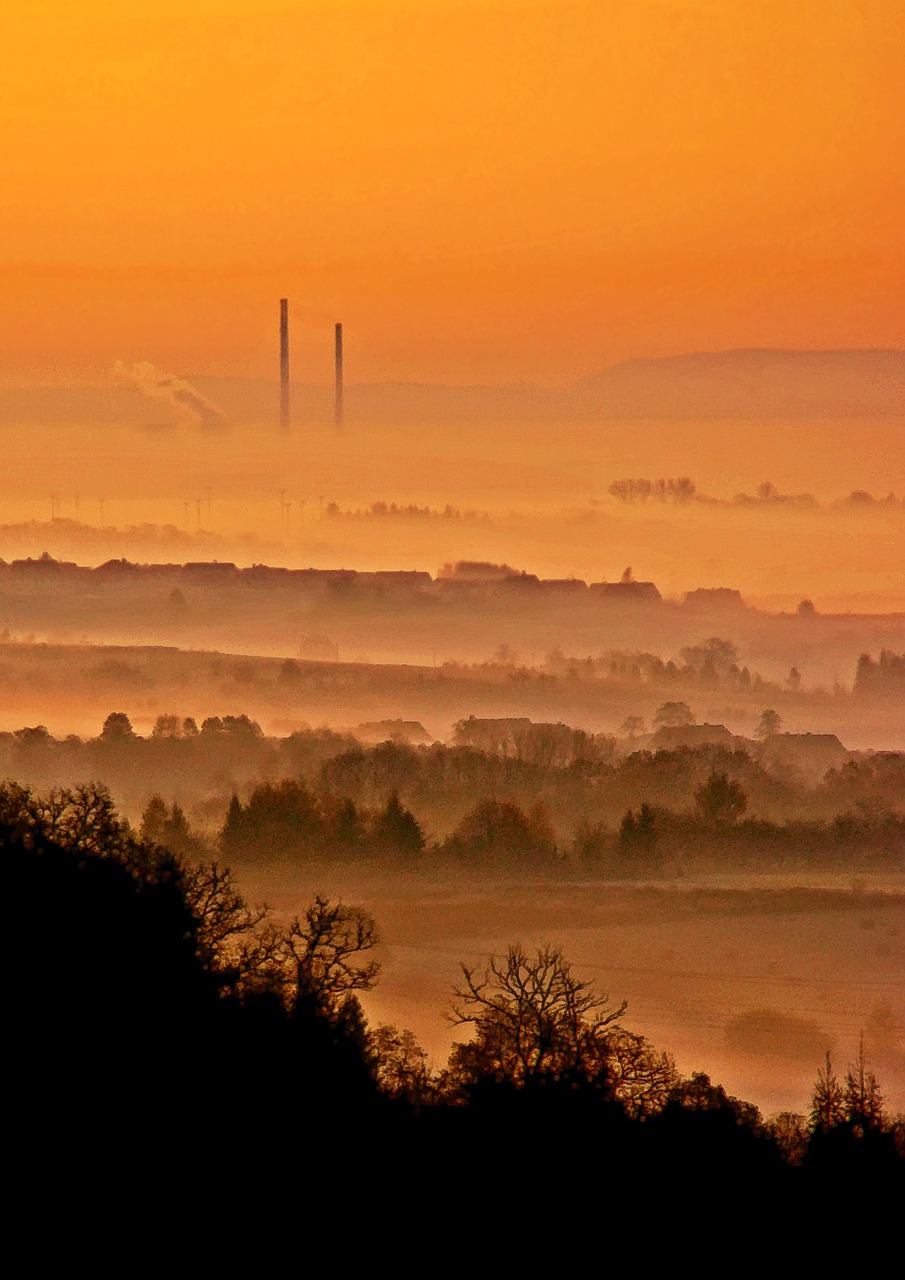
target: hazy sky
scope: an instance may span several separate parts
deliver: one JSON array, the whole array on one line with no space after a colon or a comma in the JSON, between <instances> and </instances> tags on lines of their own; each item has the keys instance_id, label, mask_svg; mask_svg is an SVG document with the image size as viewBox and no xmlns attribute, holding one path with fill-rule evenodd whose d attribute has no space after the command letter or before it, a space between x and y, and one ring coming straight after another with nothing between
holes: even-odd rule
<instances>
[{"instance_id":1,"label":"hazy sky","mask_svg":"<svg viewBox=\"0 0 905 1280\"><path fill-rule=\"evenodd\" d=\"M577 377L623 357L745 345L894 346L905 342L905 96L901 88L905 36L901 0L724 0L284 0L33 0L3 4L0 20L3 162L0 341L5 371L74 374L109 368L115 359L148 360L189 373L272 374L276 298L291 296L299 376L328 379L327 326L345 320L351 377L449 380Z\"/></svg>"}]
</instances>

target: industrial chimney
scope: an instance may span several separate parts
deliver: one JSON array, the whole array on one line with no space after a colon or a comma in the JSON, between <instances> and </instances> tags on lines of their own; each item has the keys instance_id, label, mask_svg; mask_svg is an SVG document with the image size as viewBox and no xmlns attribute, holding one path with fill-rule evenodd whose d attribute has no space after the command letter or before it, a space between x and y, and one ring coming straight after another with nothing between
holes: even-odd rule
<instances>
[{"instance_id":1,"label":"industrial chimney","mask_svg":"<svg viewBox=\"0 0 905 1280\"><path fill-rule=\"evenodd\" d=\"M335 325L335 383L334 416L335 426L339 429L343 427L344 413L343 353L343 324L338 322Z\"/></svg>"},{"instance_id":2,"label":"industrial chimney","mask_svg":"<svg viewBox=\"0 0 905 1280\"><path fill-rule=\"evenodd\" d=\"M283 432L288 432L290 428L290 393L289 370L289 332L288 299L283 297L280 301L280 427Z\"/></svg>"}]
</instances>

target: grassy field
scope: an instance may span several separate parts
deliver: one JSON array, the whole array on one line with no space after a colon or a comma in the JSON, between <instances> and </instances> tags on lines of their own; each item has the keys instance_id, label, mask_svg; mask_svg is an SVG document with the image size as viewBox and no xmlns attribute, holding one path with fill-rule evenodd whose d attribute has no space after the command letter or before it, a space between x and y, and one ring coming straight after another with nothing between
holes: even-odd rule
<instances>
[{"instance_id":1,"label":"grassy field","mask_svg":"<svg viewBox=\"0 0 905 1280\"><path fill-rule=\"evenodd\" d=\"M381 982L363 1001L369 1020L411 1027L437 1064L444 1062L456 1033L444 1018L460 961L476 963L518 941L530 950L548 942L562 947L579 975L592 981L615 1002L630 1002L623 1024L674 1055L683 1073L702 1070L769 1114L782 1110L807 1110L813 1080L828 1047L842 1071L855 1056L861 1029L891 1112L905 1111L905 875L858 880L828 875L806 885L794 877L709 878L669 885L560 881L386 879L374 873L311 868L240 873L248 896L269 901L279 919L293 916L316 891L363 905L379 922Z\"/></svg>"}]
</instances>

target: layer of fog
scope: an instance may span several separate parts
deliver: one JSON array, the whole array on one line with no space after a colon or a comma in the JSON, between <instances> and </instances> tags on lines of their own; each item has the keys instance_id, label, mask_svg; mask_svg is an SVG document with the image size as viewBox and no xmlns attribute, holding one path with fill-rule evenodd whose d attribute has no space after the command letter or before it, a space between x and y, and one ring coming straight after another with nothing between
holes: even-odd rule
<instances>
[{"instance_id":1,"label":"layer of fog","mask_svg":"<svg viewBox=\"0 0 905 1280\"><path fill-rule=\"evenodd\" d=\"M619 422L573 424L425 423L394 428L357 426L351 414L344 435L305 419L285 441L270 422L204 435L179 420L149 417L145 430L130 426L7 426L1 557L50 552L90 564L123 554L134 560L228 559L306 566L428 570L462 558L500 560L543 576L614 580L628 564L671 596L698 586L735 586L753 603L791 609L806 596L822 611L853 609L886 613L905 609L905 522L900 509L833 507L856 488L880 497L905 491L901 421ZM515 940L558 943L615 997L630 999L629 1025L676 1054L682 1070L702 1069L766 1110L803 1109L824 1046L834 1045L840 1067L855 1056L858 1033L885 1003L901 1010L902 899L883 904L842 878L852 909L829 908L824 898L741 896L731 911L686 885L679 908L660 885L646 897L637 886L442 885L318 875L316 884L305 871L290 880L250 877L248 889L290 915L315 891L339 892L370 907L384 932L384 981L367 1003L370 1017L411 1026L439 1061L451 1038L441 1016L459 958L478 958ZM278 720L276 678L212 678L209 690L184 676L149 688L131 683L132 654L86 690L77 671L110 660L74 649L66 660L55 654L50 684L37 672L9 682L4 729L45 722L56 732L98 732L103 714L122 709L147 726L156 714L252 714L272 725ZM514 626L474 632L457 649L442 630L397 653L431 668L448 656L478 662L503 643L540 659L552 636L530 634ZM282 718L350 723L382 714L426 719L430 732L443 736L453 718L478 709L463 699L434 722L423 706L368 696L370 715L348 698L286 710L284 689ZM690 475L700 490L730 505L621 504L607 492L614 479ZM900 619L881 619L845 636L843 666L814 663L807 680L851 683L856 648L905 647ZM719 634L752 648L749 633L709 618L688 634L656 626L647 610L626 642L670 656L683 644ZM213 624L167 628L159 609L142 640L214 648ZM901 1043L874 1047L890 1110L905 1105ZM329 516L331 501L343 512L369 508L374 501L461 511L463 518ZM135 640L128 611L97 628L87 608L62 639ZM246 651L300 656L302 629L275 641L266 620L249 618ZM755 493L765 480L784 494L812 493L821 507L731 506L735 493ZM769 1063L751 1047L750 1016L766 1011L766 1027L785 1027L790 1048ZM892 745L902 710L891 707L851 745ZM385 658L362 619L359 640L342 638L348 658ZM797 722L781 707L790 728L840 728L806 705ZM795 649L764 674L779 677L809 641L791 618ZM620 703L588 728L609 728L636 708ZM729 719L726 701L695 707L700 717ZM505 687L484 713L515 713ZM759 708L747 707L732 729L750 731ZM552 704L540 718L583 720ZM53 639L49 615L29 629ZM576 655L601 649L597 645L565 644ZM105 530L147 525L125 537ZM51 517L89 526L49 525ZM34 520L38 529L10 529Z\"/></svg>"},{"instance_id":2,"label":"layer of fog","mask_svg":"<svg viewBox=\"0 0 905 1280\"><path fill-rule=\"evenodd\" d=\"M284 440L272 424L241 426L213 435L168 422L152 432L125 426L8 425L2 494L5 526L59 517L94 526L173 526L168 540L156 531L126 538L136 558L211 558L330 567L435 569L446 561L462 558L500 559L544 576L614 579L630 563L639 577L655 579L665 595L676 595L698 585L733 586L774 608L810 596L820 608L883 611L905 607L901 568L905 537L902 509L834 509L852 490L905 496L901 422L865 420L700 423L644 421L581 424L473 423L364 428L350 422L342 436L319 424L300 426ZM771 481L779 494L811 493L824 507L641 504L627 507L607 494L610 485L621 478L691 476L700 492L727 501ZM122 537L79 538L75 530L4 531L0 553L4 557L47 549L97 563L124 545ZM367 521L321 518L331 503L351 512L381 502L488 514L490 519Z\"/></svg>"},{"instance_id":3,"label":"layer of fog","mask_svg":"<svg viewBox=\"0 0 905 1280\"><path fill-rule=\"evenodd\" d=\"M675 885L519 882L430 884L416 878L384 880L350 872L300 870L295 873L242 871L246 890L272 904L280 916L291 917L312 892L330 892L365 905L380 923L382 982L362 1001L372 1023L389 1022L412 1029L438 1065L443 1063L457 1034L444 1018L460 961L479 963L518 940L530 949L550 942L562 946L581 977L592 980L615 1001L629 1000L625 1026L674 1054L682 1072L705 1071L733 1093L756 1103L766 1115L786 1110L807 1112L814 1078L828 1048L840 1068L854 1059L862 1029L891 1114L905 1109L905 1037L902 972L905 967L905 876L892 874L854 884L850 877L822 875L803 889L800 877L723 875Z\"/></svg>"}]
</instances>

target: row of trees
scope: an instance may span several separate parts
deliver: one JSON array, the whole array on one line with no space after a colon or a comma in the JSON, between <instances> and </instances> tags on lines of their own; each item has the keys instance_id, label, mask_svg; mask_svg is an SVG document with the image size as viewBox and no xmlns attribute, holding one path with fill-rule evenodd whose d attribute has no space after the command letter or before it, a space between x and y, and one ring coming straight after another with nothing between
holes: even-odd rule
<instances>
[{"instance_id":1,"label":"row of trees","mask_svg":"<svg viewBox=\"0 0 905 1280\"><path fill-rule=\"evenodd\" d=\"M608 487L608 493L623 503L631 503L652 501L684 503L695 501L710 505L776 508L780 507L815 510L821 505L811 493L784 494L769 480L758 485L754 494L742 493L736 494L731 502L698 493L695 482L685 476L677 479L623 479L615 481ZM884 510L895 510L905 506L905 499L899 501L891 491L885 498L876 499L869 491L856 490L833 503L831 509Z\"/></svg>"},{"instance_id":2,"label":"row of trees","mask_svg":"<svg viewBox=\"0 0 905 1280\"><path fill-rule=\"evenodd\" d=\"M784 686L768 680L742 663L737 647L728 638L712 637L683 648L674 658L666 658L644 651L608 651L593 655L569 655L557 647L545 654L539 670L524 666L522 656L508 645L498 646L491 664L481 664L463 669L474 672L504 668L515 679L527 680L548 677L612 682L619 684L633 683L661 685L686 690L725 688L741 692L781 693ZM444 670L452 669L452 664L444 664Z\"/></svg>"},{"instance_id":3,"label":"row of trees","mask_svg":"<svg viewBox=\"0 0 905 1280\"><path fill-rule=\"evenodd\" d=\"M262 784L254 789L244 806L235 794L230 803L219 839L220 847L225 857L282 858L288 859L330 857L350 860L366 857L387 857L403 865L418 857L424 850L426 842L422 828L410 811L402 806L396 793L392 793L383 807L373 810L361 808L350 798L340 798L332 794L316 796L302 783L286 780L276 784Z\"/></svg>"},{"instance_id":4,"label":"row of trees","mask_svg":"<svg viewBox=\"0 0 905 1280\"><path fill-rule=\"evenodd\" d=\"M842 746L815 756L813 775L827 769L821 783L810 782L784 747L779 714L765 709L758 730L765 746L726 738L727 745L679 746L692 710L676 701L660 707L658 724L678 731L659 750L641 749L636 737L628 754L618 755L614 740L561 725L537 725L525 720L465 720L456 728L460 745L411 746L394 741L368 747L330 730L297 732L285 738L267 738L247 716L211 718L199 734L172 716L150 740L135 735L125 716L109 716L105 734L96 740L55 739L39 726L0 736L0 772L17 773L33 786L71 785L80 776L103 776L137 815L155 793L179 810L155 817L155 839L168 821L166 843L189 856L194 839L219 836L231 793L241 797L229 823L238 845L283 843L355 851L412 847L405 834L393 833L393 811L386 816L387 829L378 831L375 822L394 794L429 842L447 839L483 802L515 806L526 820L540 804L561 855L592 828L605 851L627 814L643 805L657 812L660 834L693 838L707 830L738 825L743 836L792 845L792 824L812 824L812 844L824 829L833 845L850 832L858 843L875 844L901 818L905 779L905 754L888 751L847 759ZM301 811L321 806L315 821L290 813L280 829L280 797ZM269 779L253 817L241 818L262 776ZM645 723L630 716L623 728L640 736ZM265 837L265 807L276 824ZM725 777L726 804L714 779Z\"/></svg>"},{"instance_id":5,"label":"row of trees","mask_svg":"<svg viewBox=\"0 0 905 1280\"><path fill-rule=\"evenodd\" d=\"M486 798L467 812L447 836L429 841L417 816L392 792L384 804L370 809L333 792L317 793L296 780L256 786L244 804L234 794L216 842L210 842L193 830L180 806L153 795L142 815L140 834L184 858L198 860L217 852L232 861L339 862L373 861L400 870L420 864L437 869L451 865L505 869L553 870L581 866L585 872L616 876L658 875L691 861L769 864L805 861L810 864L869 856L900 864L905 856L905 816L887 813L872 816L854 813L839 815L832 821L795 819L782 824L745 816L749 799L743 786L726 772L712 770L693 792L694 811L681 812L643 802L626 810L616 827L603 822L580 821L567 841L559 840L542 800L524 808L510 799Z\"/></svg>"},{"instance_id":6,"label":"row of trees","mask_svg":"<svg viewBox=\"0 0 905 1280\"><path fill-rule=\"evenodd\" d=\"M301 783L287 781L255 787L245 805L234 794L215 845L192 828L177 801L168 806L160 795L153 795L141 818L140 837L159 843L181 857L198 860L216 851L233 861L382 861L398 869L412 866L425 853L472 864L544 866L562 861L553 831L543 806L537 805L527 815L513 802L484 801L468 814L449 837L429 847L421 824L393 792L384 806L369 811L348 798L316 795Z\"/></svg>"},{"instance_id":7,"label":"row of trees","mask_svg":"<svg viewBox=\"0 0 905 1280\"><path fill-rule=\"evenodd\" d=\"M245 805L233 795L219 839L219 849L226 858L262 860L379 859L401 868L410 865L428 850L423 827L393 792L383 807L366 811L349 798L315 795L301 783L286 781L256 787ZM435 842L429 852L441 861L515 868L552 866L575 859L589 866L617 850L640 870L650 870L658 840L665 832L682 828L668 814L642 803L637 815L630 809L624 814L617 838L605 825L579 827L570 850L558 848L556 835L543 803L535 803L527 812L510 800L487 799L469 811L446 838ZM742 788L724 774L712 773L695 794L698 822L717 829L736 824L748 802ZM204 845L191 831L179 806L174 803L169 811L161 797L154 796L142 818L142 835L156 840L183 856L197 854ZM619 870L632 869L622 862Z\"/></svg>"},{"instance_id":8,"label":"row of trees","mask_svg":"<svg viewBox=\"0 0 905 1280\"><path fill-rule=\"evenodd\" d=\"M337 502L329 502L323 510L323 515L328 519L380 519L470 521L480 520L489 521L489 512L474 510L462 510L447 503L441 508L411 504L398 504L394 502L376 501L366 508L342 509Z\"/></svg>"},{"instance_id":9,"label":"row of trees","mask_svg":"<svg viewBox=\"0 0 905 1280\"><path fill-rule=\"evenodd\" d=\"M301 783L286 781L255 787L245 805L234 795L219 837L219 851L230 860L379 860L399 868L409 867L428 852L444 861L501 866L552 866L562 860L548 816L542 805L536 805L527 813L511 801L484 800L467 814L448 837L428 846L422 826L393 792L384 806L368 811L349 798L315 795ZM142 834L151 834L179 854L191 856L198 838L184 828L184 817L175 803L167 818L167 806L157 795L149 803L142 820Z\"/></svg>"},{"instance_id":10,"label":"row of trees","mask_svg":"<svg viewBox=\"0 0 905 1280\"><path fill-rule=\"evenodd\" d=\"M686 504L694 499L697 491L695 482L687 477L653 479L626 479L614 481L607 490L610 495L625 503L645 502L652 500L663 502L669 501Z\"/></svg>"},{"instance_id":11,"label":"row of trees","mask_svg":"<svg viewBox=\"0 0 905 1280\"><path fill-rule=\"evenodd\" d=\"M897 865L905 858L905 815L886 811L870 814L866 808L831 819L792 819L783 824L745 815L750 801L744 786L726 770L712 769L693 791L694 808L689 812L643 802L626 810L617 825L581 819L566 842L558 838L543 799L524 806L511 799L486 798L467 811L448 835L429 842L421 823L393 790L386 803L371 810L331 791L319 796L300 782L265 783L253 790L246 804L233 795L219 838L219 852L230 859L385 860L410 868L425 856L425 865L461 864L473 867L550 869L580 866L595 872L620 876L662 874L670 865L704 859L773 863L804 859L807 863L869 855ZM184 856L196 855L200 844L177 805L168 811L159 796L154 796L142 820L142 831Z\"/></svg>"}]
</instances>

